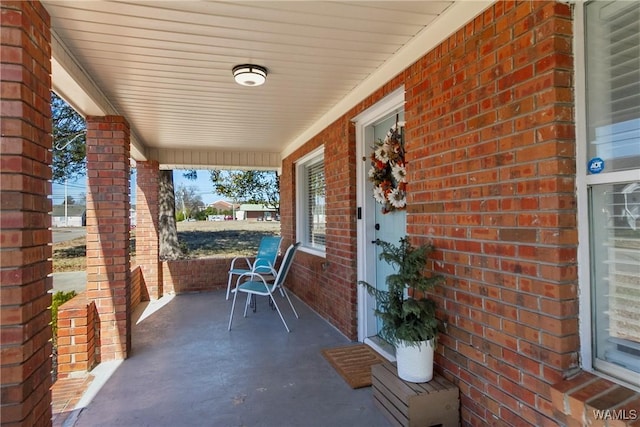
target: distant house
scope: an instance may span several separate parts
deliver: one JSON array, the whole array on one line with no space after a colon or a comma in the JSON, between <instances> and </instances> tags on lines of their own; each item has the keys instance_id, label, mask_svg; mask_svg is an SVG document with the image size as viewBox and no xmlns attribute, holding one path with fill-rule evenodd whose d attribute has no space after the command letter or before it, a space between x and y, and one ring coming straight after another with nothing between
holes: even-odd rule
<instances>
[{"instance_id":1,"label":"distant house","mask_svg":"<svg viewBox=\"0 0 640 427\"><path fill-rule=\"evenodd\" d=\"M218 200L208 205L208 206L218 210L218 212L231 211L235 210L234 209L234 204L225 200ZM238 209L240 205L236 204L235 207L236 211Z\"/></svg>"},{"instance_id":2,"label":"distant house","mask_svg":"<svg viewBox=\"0 0 640 427\"><path fill-rule=\"evenodd\" d=\"M267 207L261 204L241 204L236 212L236 220L266 220L268 221L276 219L276 210L272 208Z\"/></svg>"},{"instance_id":3,"label":"distant house","mask_svg":"<svg viewBox=\"0 0 640 427\"><path fill-rule=\"evenodd\" d=\"M63 206L65 205L54 205L52 213L52 227L77 227L86 226L86 207L83 205L72 205Z\"/></svg>"}]
</instances>

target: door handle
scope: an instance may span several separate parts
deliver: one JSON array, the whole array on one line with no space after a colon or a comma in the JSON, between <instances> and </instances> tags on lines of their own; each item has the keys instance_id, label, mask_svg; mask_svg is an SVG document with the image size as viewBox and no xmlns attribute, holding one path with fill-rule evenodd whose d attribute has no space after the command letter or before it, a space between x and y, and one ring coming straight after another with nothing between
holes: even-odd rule
<instances>
[{"instance_id":1,"label":"door handle","mask_svg":"<svg viewBox=\"0 0 640 427\"><path fill-rule=\"evenodd\" d=\"M378 239L374 239L376 240L372 240L371 243L373 244L377 244L381 241Z\"/></svg>"}]
</instances>

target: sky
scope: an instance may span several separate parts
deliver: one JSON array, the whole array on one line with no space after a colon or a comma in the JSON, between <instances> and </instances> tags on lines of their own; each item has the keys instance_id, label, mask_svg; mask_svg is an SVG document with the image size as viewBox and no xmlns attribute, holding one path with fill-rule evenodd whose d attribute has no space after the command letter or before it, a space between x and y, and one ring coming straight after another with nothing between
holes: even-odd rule
<instances>
[{"instance_id":1,"label":"sky","mask_svg":"<svg viewBox=\"0 0 640 427\"><path fill-rule=\"evenodd\" d=\"M183 177L184 170L174 170L174 186L176 189L181 185L188 187L195 186L198 188L197 193L201 195L203 202L207 205L223 198L213 192L213 185L210 179L210 175L208 170L197 170L197 180L193 181ZM67 182L66 187L67 194L79 202L82 198L82 193L86 194L86 176L79 179ZM52 183L52 199L54 205L59 205L64 203L65 185ZM132 184L130 189L131 195L131 203L135 205L136 190L135 181L136 175L134 170L131 180Z\"/></svg>"},{"instance_id":2,"label":"sky","mask_svg":"<svg viewBox=\"0 0 640 427\"><path fill-rule=\"evenodd\" d=\"M214 193L212 180L211 182L209 170L197 170L197 180L189 180L183 176L184 170L174 170L174 188L177 189L181 184L188 188L195 185L198 189L197 193L201 196L205 205L208 205L223 198L215 193Z\"/></svg>"}]
</instances>

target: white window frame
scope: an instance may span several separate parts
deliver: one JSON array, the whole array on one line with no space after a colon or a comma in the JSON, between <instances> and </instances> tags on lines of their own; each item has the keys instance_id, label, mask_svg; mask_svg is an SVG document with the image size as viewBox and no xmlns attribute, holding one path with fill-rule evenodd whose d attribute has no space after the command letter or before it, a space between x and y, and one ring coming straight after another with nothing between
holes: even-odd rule
<instances>
[{"instance_id":1,"label":"white window frame","mask_svg":"<svg viewBox=\"0 0 640 427\"><path fill-rule=\"evenodd\" d=\"M585 39L585 2L574 2L574 40L575 80L576 84L575 97L576 127L576 188L578 227L578 260L579 306L579 324L581 368L615 382L620 383L635 390L640 392L640 384L625 382L622 378L632 378L636 373L612 364L607 370L611 375L596 369L593 363L593 340L592 331L593 323L591 302L592 298L591 285L590 251L591 243L590 239L589 220L590 215L589 208L588 187L592 185L615 183L634 180L638 180L638 170L631 170L592 174L587 173L588 152L587 143L588 139L587 128L587 85Z\"/></svg>"},{"instance_id":2,"label":"white window frame","mask_svg":"<svg viewBox=\"0 0 640 427\"><path fill-rule=\"evenodd\" d=\"M321 247L309 245L308 220L307 212L309 208L308 203L309 196L307 188L308 173L307 173L308 167L324 160L324 145L299 159L296 164L296 240L302 243L298 250L322 257L326 257L326 246ZM325 201L325 210L326 208L326 199Z\"/></svg>"}]
</instances>

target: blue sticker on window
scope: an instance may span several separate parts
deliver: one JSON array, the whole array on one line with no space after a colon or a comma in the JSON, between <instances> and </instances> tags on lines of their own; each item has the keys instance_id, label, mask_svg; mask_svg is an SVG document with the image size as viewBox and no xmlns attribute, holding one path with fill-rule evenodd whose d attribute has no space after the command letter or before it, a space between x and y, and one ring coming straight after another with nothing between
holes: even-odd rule
<instances>
[{"instance_id":1,"label":"blue sticker on window","mask_svg":"<svg viewBox=\"0 0 640 427\"><path fill-rule=\"evenodd\" d=\"M605 164L604 160L598 157L594 157L596 158L593 158L589 161L588 166L589 172L593 174L597 174L604 170Z\"/></svg>"}]
</instances>

